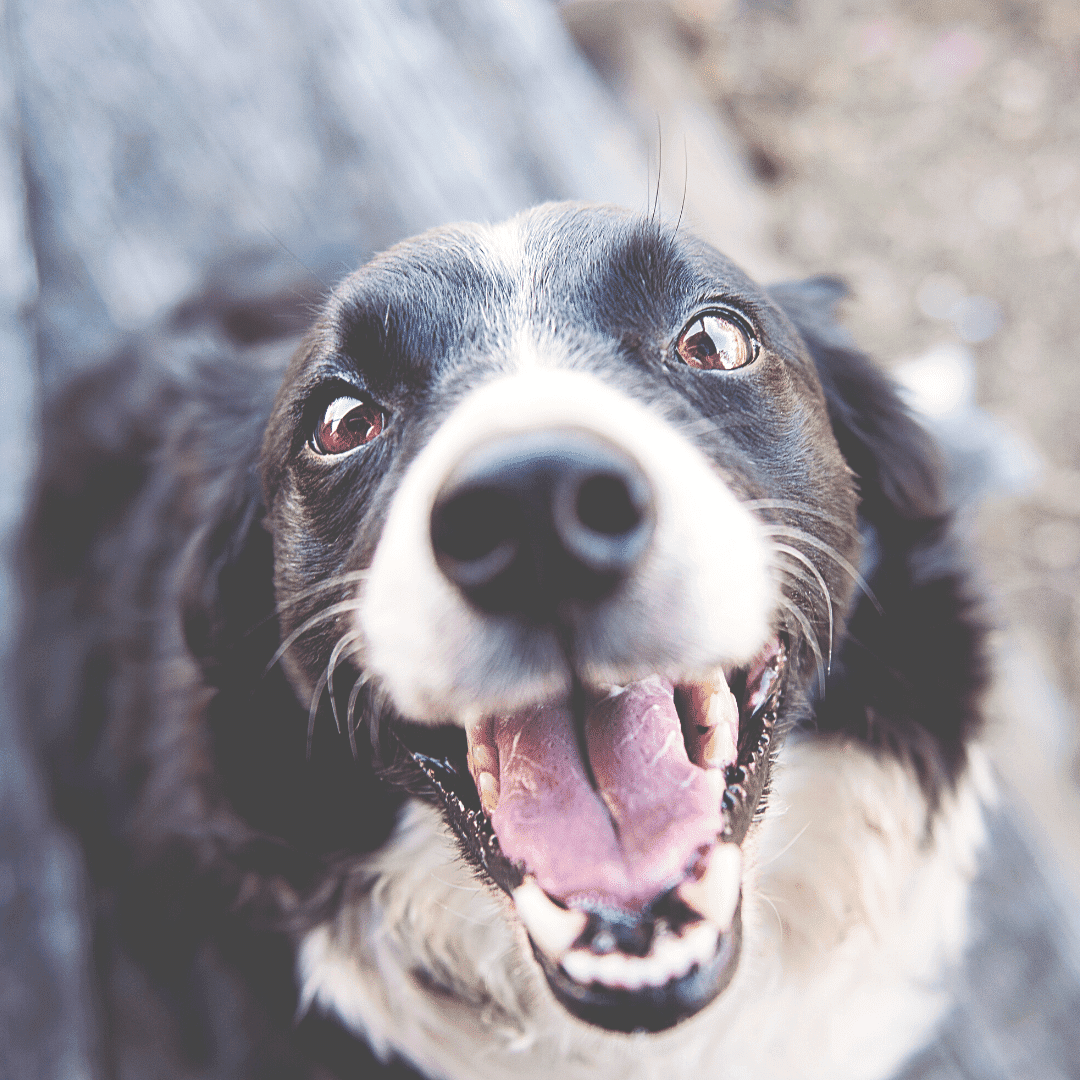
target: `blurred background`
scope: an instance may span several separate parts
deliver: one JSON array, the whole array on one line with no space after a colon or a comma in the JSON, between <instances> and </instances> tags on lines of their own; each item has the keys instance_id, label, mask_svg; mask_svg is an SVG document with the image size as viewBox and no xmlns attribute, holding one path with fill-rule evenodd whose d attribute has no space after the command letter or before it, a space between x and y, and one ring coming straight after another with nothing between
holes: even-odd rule
<instances>
[{"instance_id":1,"label":"blurred background","mask_svg":"<svg viewBox=\"0 0 1080 1080\"><path fill-rule=\"evenodd\" d=\"M889 367L948 452L951 490L981 554L996 636L997 675L988 743L1008 786L1003 805L1042 860L1066 914L1080 908L1080 362L1080 6L1073 0L577 0L557 6L543 0L259 0L2 0L0 14L0 529L5 555L0 581L0 645L7 657L0 709L0 1076L95 1078L96 1019L86 995L91 964L80 854L54 819L39 758L50 736L40 715L27 713L23 679L49 682L49 672L16 669L12 658L23 599L13 553L38 461L36 415L48 391L142 339L257 342L298 323L337 278L394 239L451 219L497 219L545 198L605 199L646 210L654 199L764 280L826 272L848 281L845 321L856 341ZM252 320L274 298L286 316L276 331Z\"/></svg>"}]
</instances>

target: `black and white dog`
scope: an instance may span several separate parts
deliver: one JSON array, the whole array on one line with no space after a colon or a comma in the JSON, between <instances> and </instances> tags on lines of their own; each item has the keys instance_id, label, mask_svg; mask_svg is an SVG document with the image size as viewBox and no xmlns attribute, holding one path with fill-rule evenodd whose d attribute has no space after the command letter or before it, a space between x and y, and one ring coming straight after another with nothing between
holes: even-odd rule
<instances>
[{"instance_id":1,"label":"black and white dog","mask_svg":"<svg viewBox=\"0 0 1080 1080\"><path fill-rule=\"evenodd\" d=\"M948 1002L944 978L967 942L967 893L982 836L982 769L968 747L980 724L984 637L937 488L934 455L885 378L831 324L838 286L824 279L762 291L713 249L653 220L606 208L552 204L500 225L440 228L380 255L337 287L282 377L273 345L197 349L190 379L152 375L177 361L126 362L52 407L35 559L49 654L68 657L50 708L79 718L50 742L59 807L82 837L96 891L102 980L124 1069L156 1052L208 1075L369 1076L362 1044L436 1078L657 1077L886 1078L930 1037Z\"/></svg>"}]
</instances>

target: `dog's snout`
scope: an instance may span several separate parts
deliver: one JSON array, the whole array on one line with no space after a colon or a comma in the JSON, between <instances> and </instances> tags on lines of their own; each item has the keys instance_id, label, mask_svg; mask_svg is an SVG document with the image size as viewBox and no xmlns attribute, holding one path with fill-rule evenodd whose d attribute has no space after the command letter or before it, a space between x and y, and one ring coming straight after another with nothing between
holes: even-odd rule
<instances>
[{"instance_id":1,"label":"dog's snout","mask_svg":"<svg viewBox=\"0 0 1080 1080\"><path fill-rule=\"evenodd\" d=\"M566 601L593 603L611 594L633 570L645 552L653 530L654 510L651 488L640 466L626 453L596 436L573 430L548 430L504 437L474 449L463 458L437 496L431 518L431 539L436 559L444 574L481 610L541 621L554 617Z\"/></svg>"}]
</instances>

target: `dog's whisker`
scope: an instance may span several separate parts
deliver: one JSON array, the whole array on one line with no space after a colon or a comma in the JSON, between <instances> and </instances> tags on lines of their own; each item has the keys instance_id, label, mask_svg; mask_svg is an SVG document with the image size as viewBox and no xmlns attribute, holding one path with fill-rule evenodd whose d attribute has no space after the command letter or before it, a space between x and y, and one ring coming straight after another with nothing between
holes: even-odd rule
<instances>
[{"instance_id":1,"label":"dog's whisker","mask_svg":"<svg viewBox=\"0 0 1080 1080\"><path fill-rule=\"evenodd\" d=\"M808 599L812 608L819 591L814 580L805 572L793 566L776 563L775 570L787 579L783 586L792 590L791 594L785 593L787 597L795 602L800 602L800 597L805 595Z\"/></svg>"},{"instance_id":2,"label":"dog's whisker","mask_svg":"<svg viewBox=\"0 0 1080 1080\"><path fill-rule=\"evenodd\" d=\"M784 924L777 907L772 898L763 891L759 889L757 895L769 905L775 915L780 933L780 938L782 944L785 932Z\"/></svg>"},{"instance_id":3,"label":"dog's whisker","mask_svg":"<svg viewBox=\"0 0 1080 1080\"><path fill-rule=\"evenodd\" d=\"M317 682L313 693L309 709L307 730L306 751L306 756L310 760L312 747L314 724L323 692L327 684L325 672Z\"/></svg>"},{"instance_id":4,"label":"dog's whisker","mask_svg":"<svg viewBox=\"0 0 1080 1080\"><path fill-rule=\"evenodd\" d=\"M373 751L377 757L380 753L380 735L381 731L380 716L379 710L373 707L369 710L368 715L369 742Z\"/></svg>"},{"instance_id":5,"label":"dog's whisker","mask_svg":"<svg viewBox=\"0 0 1080 1080\"><path fill-rule=\"evenodd\" d=\"M453 915L472 925L483 927L491 926L494 920L492 918L484 919L479 919L468 915L434 898L431 902Z\"/></svg>"},{"instance_id":6,"label":"dog's whisker","mask_svg":"<svg viewBox=\"0 0 1080 1080\"><path fill-rule=\"evenodd\" d=\"M779 601L780 606L798 622L803 632L805 638L814 655L821 692L824 693L826 678L824 661L821 650L810 622L806 616L793 601L782 597Z\"/></svg>"},{"instance_id":7,"label":"dog's whisker","mask_svg":"<svg viewBox=\"0 0 1080 1080\"><path fill-rule=\"evenodd\" d=\"M768 860L755 864L758 871L767 867L785 855L806 832L812 822L808 821L787 843L780 851L774 854Z\"/></svg>"},{"instance_id":8,"label":"dog's whisker","mask_svg":"<svg viewBox=\"0 0 1080 1080\"><path fill-rule=\"evenodd\" d=\"M798 604L800 595L806 596L813 610L815 597L820 593L817 582L803 571L794 567L777 563L775 567L776 571L782 574L793 583L790 587L794 590L796 584L800 592L792 594L784 593L785 597L792 603ZM827 673L831 674L832 649L830 642L829 655L829 662L827 666ZM815 633L815 639L819 636Z\"/></svg>"},{"instance_id":9,"label":"dog's whisker","mask_svg":"<svg viewBox=\"0 0 1080 1080\"><path fill-rule=\"evenodd\" d=\"M359 602L356 598L336 603L317 613L304 622L301 626L288 635L276 651L264 670L264 675L270 671L297 639L320 624L348 611L354 611L358 609Z\"/></svg>"},{"instance_id":10,"label":"dog's whisker","mask_svg":"<svg viewBox=\"0 0 1080 1080\"><path fill-rule=\"evenodd\" d=\"M770 523L765 523L765 533L770 536L781 536L803 543L820 551L831 559L843 570L847 573L868 598L880 615L884 615L884 609L863 577L850 561L841 554L831 545L798 528Z\"/></svg>"},{"instance_id":11,"label":"dog's whisker","mask_svg":"<svg viewBox=\"0 0 1080 1080\"><path fill-rule=\"evenodd\" d=\"M285 600L278 601L275 606L275 613L279 615L306 599L337 587L362 582L368 575L370 571L364 570L344 572L333 576L315 585L299 591Z\"/></svg>"},{"instance_id":12,"label":"dog's whisker","mask_svg":"<svg viewBox=\"0 0 1080 1080\"><path fill-rule=\"evenodd\" d=\"M675 227L675 233L677 234L684 216L688 190L688 148L687 137L684 132L684 185L678 218Z\"/></svg>"},{"instance_id":13,"label":"dog's whisker","mask_svg":"<svg viewBox=\"0 0 1080 1080\"><path fill-rule=\"evenodd\" d=\"M830 591L823 577L811 559L803 553L787 545L777 544L773 546L777 552L794 559L809 570L824 595L828 612L829 627L828 632L828 670L831 674L834 634L834 607Z\"/></svg>"},{"instance_id":14,"label":"dog's whisker","mask_svg":"<svg viewBox=\"0 0 1080 1080\"><path fill-rule=\"evenodd\" d=\"M777 563L775 567L776 571L784 576L800 588L808 593L810 592L815 584L808 574L793 566Z\"/></svg>"},{"instance_id":15,"label":"dog's whisker","mask_svg":"<svg viewBox=\"0 0 1080 1080\"><path fill-rule=\"evenodd\" d=\"M853 536L859 536L857 528L839 520L836 516L820 509L794 500L763 498L756 498L747 501L744 505L753 510L783 510L815 517L828 523L838 530Z\"/></svg>"},{"instance_id":16,"label":"dog's whisker","mask_svg":"<svg viewBox=\"0 0 1080 1080\"><path fill-rule=\"evenodd\" d=\"M468 892L475 895L487 892L479 885L468 886L460 885L449 881L443 878L434 872L430 872L430 877L441 884L448 888L460 891Z\"/></svg>"},{"instance_id":17,"label":"dog's whisker","mask_svg":"<svg viewBox=\"0 0 1080 1080\"><path fill-rule=\"evenodd\" d=\"M361 631L355 630L344 634L339 638L332 651L328 660L326 672L327 681L330 687L330 697L335 724L339 735L341 732L341 727L333 685L333 678L337 665L342 654L347 647L362 636Z\"/></svg>"},{"instance_id":18,"label":"dog's whisker","mask_svg":"<svg viewBox=\"0 0 1080 1080\"><path fill-rule=\"evenodd\" d=\"M661 225L660 220L660 197L663 159L662 154L663 149L662 140L662 126L658 113L656 119L657 124L658 144L657 176L651 214L650 216L659 238Z\"/></svg>"},{"instance_id":19,"label":"dog's whisker","mask_svg":"<svg viewBox=\"0 0 1080 1080\"><path fill-rule=\"evenodd\" d=\"M350 747L355 759L358 755L355 737L358 724L354 724L356 704L361 690L368 680L367 676L359 676L351 688L346 711L346 726Z\"/></svg>"},{"instance_id":20,"label":"dog's whisker","mask_svg":"<svg viewBox=\"0 0 1080 1080\"><path fill-rule=\"evenodd\" d=\"M301 590L287 599L276 601L272 613L254 622L244 633L244 638L248 637L301 602L311 597L330 590L364 580L368 575L368 570L344 572L327 579L314 586Z\"/></svg>"}]
</instances>

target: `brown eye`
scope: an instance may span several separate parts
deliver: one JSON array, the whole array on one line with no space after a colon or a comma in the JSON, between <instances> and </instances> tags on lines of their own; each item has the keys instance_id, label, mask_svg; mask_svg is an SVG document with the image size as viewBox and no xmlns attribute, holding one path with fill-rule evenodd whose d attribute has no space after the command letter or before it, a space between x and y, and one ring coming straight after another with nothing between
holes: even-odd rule
<instances>
[{"instance_id":1,"label":"brown eye","mask_svg":"<svg viewBox=\"0 0 1080 1080\"><path fill-rule=\"evenodd\" d=\"M676 348L681 359L689 366L705 370L731 370L745 366L753 361L756 355L756 343L740 323L733 318L718 312L710 312L697 317L684 329L677 341Z\"/></svg>"},{"instance_id":2,"label":"brown eye","mask_svg":"<svg viewBox=\"0 0 1080 1080\"><path fill-rule=\"evenodd\" d=\"M353 397L343 396L334 400L327 408L313 435L313 447L319 454L335 455L344 453L370 442L382 433L386 417L378 406Z\"/></svg>"}]
</instances>

